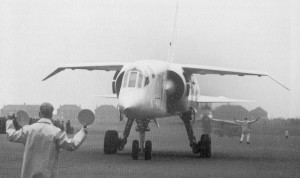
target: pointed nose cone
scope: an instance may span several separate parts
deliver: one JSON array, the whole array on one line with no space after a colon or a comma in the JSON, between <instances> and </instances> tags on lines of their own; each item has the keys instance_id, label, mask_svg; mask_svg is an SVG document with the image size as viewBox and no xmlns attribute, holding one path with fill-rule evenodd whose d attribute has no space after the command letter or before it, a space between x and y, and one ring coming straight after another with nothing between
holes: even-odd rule
<instances>
[{"instance_id":1,"label":"pointed nose cone","mask_svg":"<svg viewBox=\"0 0 300 178\"><path fill-rule=\"evenodd\" d=\"M135 117L136 113L137 111L138 113L139 108L138 108L140 104L140 98L136 96L132 95L127 95L120 97L119 96L119 100L118 104L119 110L125 114L126 116L131 117Z\"/></svg>"},{"instance_id":2,"label":"pointed nose cone","mask_svg":"<svg viewBox=\"0 0 300 178\"><path fill-rule=\"evenodd\" d=\"M132 100L128 99L122 99L124 100L120 100L118 104L119 109L123 111L129 110L134 108L135 106L135 104Z\"/></svg>"}]
</instances>

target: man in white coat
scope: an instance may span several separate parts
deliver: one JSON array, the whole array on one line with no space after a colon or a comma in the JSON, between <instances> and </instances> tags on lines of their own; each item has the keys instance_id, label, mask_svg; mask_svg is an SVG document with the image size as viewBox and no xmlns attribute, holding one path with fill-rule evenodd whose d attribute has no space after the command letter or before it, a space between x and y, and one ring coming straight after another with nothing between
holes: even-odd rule
<instances>
[{"instance_id":1,"label":"man in white coat","mask_svg":"<svg viewBox=\"0 0 300 178\"><path fill-rule=\"evenodd\" d=\"M245 135L246 137L247 144L250 144L250 125L259 120L259 117L256 119L252 121L248 121L247 117L243 120L245 121L236 120L234 117L234 121L242 126L242 134L240 139L240 143L242 143L244 139Z\"/></svg>"},{"instance_id":2,"label":"man in white coat","mask_svg":"<svg viewBox=\"0 0 300 178\"><path fill-rule=\"evenodd\" d=\"M72 139L68 138L67 134L59 128L54 126L52 122L52 118L54 107L49 103L43 103L40 107L40 111L39 113L40 119L38 122L31 125L27 125L17 130L15 128L16 123L15 118L10 117L6 124L6 130L9 141L23 143L25 146L21 175L21 178L52 178L56 177L58 156L60 148L65 149L69 151L73 151L77 149L84 141L86 137L87 132L86 127L82 128Z\"/></svg>"}]
</instances>

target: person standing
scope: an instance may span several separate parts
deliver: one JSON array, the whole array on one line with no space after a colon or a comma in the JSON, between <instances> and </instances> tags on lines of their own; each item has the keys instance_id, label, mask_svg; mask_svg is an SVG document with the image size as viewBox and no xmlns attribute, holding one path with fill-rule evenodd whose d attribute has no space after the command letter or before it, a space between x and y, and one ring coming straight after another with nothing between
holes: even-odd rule
<instances>
[{"instance_id":1,"label":"person standing","mask_svg":"<svg viewBox=\"0 0 300 178\"><path fill-rule=\"evenodd\" d=\"M250 125L254 123L259 120L259 117L256 119L252 121L248 121L248 119L246 116L243 121L237 120L234 118L234 121L240 125L242 126L242 134L240 139L240 143L242 143L244 139L245 136L246 138L247 144L250 144L250 129L251 131Z\"/></svg>"},{"instance_id":2,"label":"person standing","mask_svg":"<svg viewBox=\"0 0 300 178\"><path fill-rule=\"evenodd\" d=\"M39 115L41 119L37 122L31 125L26 125L19 129L19 130L15 128L16 121L16 117L10 116L6 124L6 130L9 141L23 143L25 146L23 157L22 169L21 174L21 178L54 178L57 174L57 166L58 156L60 148L70 151L74 151L83 143L86 138L87 130L86 126L79 131L73 138L68 138L67 134L59 128L54 126L52 122L53 110L54 110L53 106L49 103L42 103L40 107Z\"/></svg>"},{"instance_id":3,"label":"person standing","mask_svg":"<svg viewBox=\"0 0 300 178\"><path fill-rule=\"evenodd\" d=\"M71 134L71 127L70 120L68 120L66 124L66 130L67 134Z\"/></svg>"},{"instance_id":4,"label":"person standing","mask_svg":"<svg viewBox=\"0 0 300 178\"><path fill-rule=\"evenodd\" d=\"M64 122L65 121L62 121L61 126L61 130L64 131L65 131Z\"/></svg>"},{"instance_id":5,"label":"person standing","mask_svg":"<svg viewBox=\"0 0 300 178\"><path fill-rule=\"evenodd\" d=\"M289 134L287 129L285 132L285 138L288 139L289 138Z\"/></svg>"}]
</instances>

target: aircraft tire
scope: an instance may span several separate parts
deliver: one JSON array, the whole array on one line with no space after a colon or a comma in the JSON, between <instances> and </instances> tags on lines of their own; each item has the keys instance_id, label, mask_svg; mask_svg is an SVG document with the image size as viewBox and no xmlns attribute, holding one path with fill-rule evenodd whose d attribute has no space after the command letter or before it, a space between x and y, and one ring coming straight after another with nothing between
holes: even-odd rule
<instances>
[{"instance_id":1,"label":"aircraft tire","mask_svg":"<svg viewBox=\"0 0 300 178\"><path fill-rule=\"evenodd\" d=\"M211 139L209 135L208 135L207 139L206 148L205 156L206 158L210 158L211 156Z\"/></svg>"},{"instance_id":2,"label":"aircraft tire","mask_svg":"<svg viewBox=\"0 0 300 178\"><path fill-rule=\"evenodd\" d=\"M139 154L139 141L138 140L134 140L132 144L132 157L134 160L138 160Z\"/></svg>"},{"instance_id":3,"label":"aircraft tire","mask_svg":"<svg viewBox=\"0 0 300 178\"><path fill-rule=\"evenodd\" d=\"M211 156L211 139L210 135L206 134L202 134L204 135L201 135L200 146L200 157L205 158L210 158Z\"/></svg>"},{"instance_id":4,"label":"aircraft tire","mask_svg":"<svg viewBox=\"0 0 300 178\"><path fill-rule=\"evenodd\" d=\"M197 144L200 155L200 158L203 158L204 156L204 152L201 140L198 141L198 146Z\"/></svg>"},{"instance_id":5,"label":"aircraft tire","mask_svg":"<svg viewBox=\"0 0 300 178\"><path fill-rule=\"evenodd\" d=\"M149 140L148 139L145 143L145 160L151 160L152 156L152 142Z\"/></svg>"},{"instance_id":6,"label":"aircraft tire","mask_svg":"<svg viewBox=\"0 0 300 178\"><path fill-rule=\"evenodd\" d=\"M114 130L108 130L107 132L106 130L104 141L104 153L107 154L115 154L117 153L118 143L118 132Z\"/></svg>"}]
</instances>

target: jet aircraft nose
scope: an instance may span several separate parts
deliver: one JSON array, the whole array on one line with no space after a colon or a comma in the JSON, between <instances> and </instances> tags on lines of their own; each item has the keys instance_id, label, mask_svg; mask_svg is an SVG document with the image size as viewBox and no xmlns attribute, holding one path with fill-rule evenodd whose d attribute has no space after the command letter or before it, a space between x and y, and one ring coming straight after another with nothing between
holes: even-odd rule
<instances>
[{"instance_id":1,"label":"jet aircraft nose","mask_svg":"<svg viewBox=\"0 0 300 178\"><path fill-rule=\"evenodd\" d=\"M138 94L134 93L129 93L127 92L126 94L119 96L118 104L119 110L125 114L126 116L131 117L135 117L140 109L140 107L142 103L141 101L142 101L141 97Z\"/></svg>"},{"instance_id":2,"label":"jet aircraft nose","mask_svg":"<svg viewBox=\"0 0 300 178\"><path fill-rule=\"evenodd\" d=\"M119 101L118 105L119 109L123 111L127 111L132 109L136 107L136 102L134 100L127 98L129 99L123 99L120 101Z\"/></svg>"}]
</instances>

